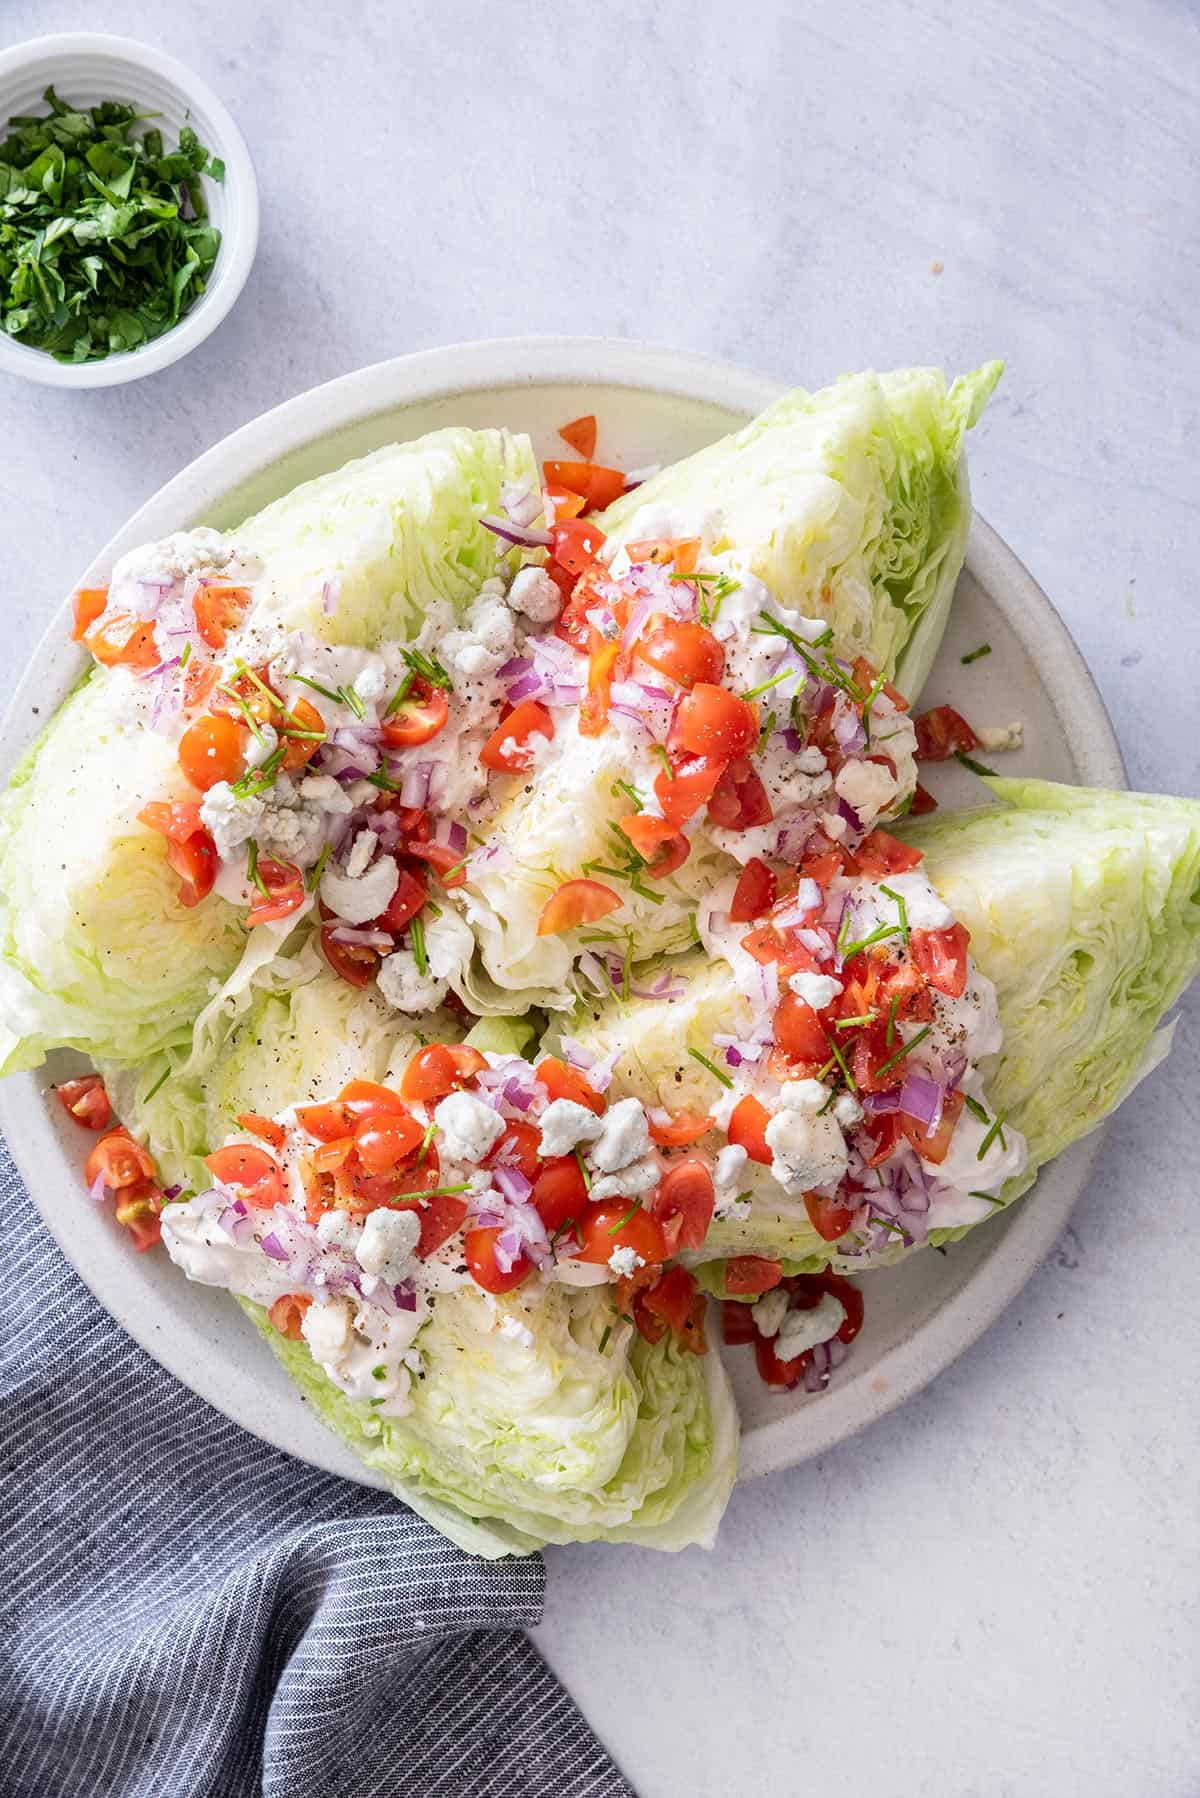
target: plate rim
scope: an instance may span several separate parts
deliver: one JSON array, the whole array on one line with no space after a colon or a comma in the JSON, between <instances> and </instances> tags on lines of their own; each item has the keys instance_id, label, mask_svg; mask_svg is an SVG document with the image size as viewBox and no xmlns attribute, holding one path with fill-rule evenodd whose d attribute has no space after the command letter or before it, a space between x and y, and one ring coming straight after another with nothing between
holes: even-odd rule
<instances>
[{"instance_id":1,"label":"plate rim","mask_svg":"<svg viewBox=\"0 0 1200 1798\"><path fill-rule=\"evenodd\" d=\"M151 495L94 555L70 591L130 545L194 523L247 480L311 445L394 409L481 391L566 384L633 388L753 415L790 383L725 360L642 341L598 336L518 336L473 341L391 357L310 388L248 421L201 453ZM1052 1248L1083 1190L1104 1136L1105 1125L1054 1161L1060 1191L1008 1213L997 1249L878 1362L871 1372L888 1371L884 1391L864 1385L855 1410L807 1403L742 1435L739 1482L793 1466L848 1440L919 1392L972 1346L1013 1300ZM1087 784L1124 787L1128 781L1116 733L1093 675L1051 600L1007 544L975 513L965 560L1024 642L1032 627L1040 652L1069 677L1046 691ZM107 1313L160 1365L205 1402L274 1448L369 1487L384 1485L327 1431L328 1457L297 1449L274 1425L274 1412L250 1417L240 1400L218 1402L208 1379L129 1304L117 1305L94 1285L51 1201L42 1201L39 1160L46 1145L22 1128L26 1081L39 1082L35 1071L0 1082L0 1126L33 1203L59 1249ZM56 700L80 654L64 635L69 593L56 609L23 671L0 723L0 776L5 779L29 743L29 707L59 675Z\"/></svg>"}]
</instances>

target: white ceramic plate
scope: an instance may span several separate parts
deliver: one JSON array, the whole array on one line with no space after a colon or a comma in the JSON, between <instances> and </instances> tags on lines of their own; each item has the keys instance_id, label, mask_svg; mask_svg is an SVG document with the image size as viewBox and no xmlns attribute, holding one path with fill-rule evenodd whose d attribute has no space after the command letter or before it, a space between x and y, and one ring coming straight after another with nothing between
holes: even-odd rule
<instances>
[{"instance_id":1,"label":"white ceramic plate","mask_svg":"<svg viewBox=\"0 0 1200 1798\"><path fill-rule=\"evenodd\" d=\"M626 342L550 338L473 344L397 359L317 388L249 424L198 459L153 497L108 544L80 580L98 578L127 547L200 522L227 527L305 479L377 447L449 422L530 431L540 455L555 453L557 425L584 412L598 414L601 455L627 467L676 459L721 434L774 398L782 383L706 359ZM45 1070L0 1083L0 1123L42 1215L76 1269L113 1316L164 1366L223 1412L274 1446L360 1482L376 1483L313 1415L237 1308L219 1292L187 1283L162 1255L135 1256L110 1211L87 1203L80 1178L86 1145L47 1090L66 1062L57 1057ZM826 1394L775 1396L760 1385L746 1349L729 1353L744 1420L743 1478L799 1462L854 1433L933 1379L996 1318L1048 1252L1084 1185L1099 1139L1093 1136L1044 1172L1035 1191L997 1222L981 1225L944 1257L925 1252L886 1274L867 1275L867 1325ZM1112 727L1082 659L1046 596L996 535L977 519L950 629L922 703L952 699L980 723L1025 722L1025 749L1003 759L1004 770L1087 784L1124 786L1124 771ZM24 677L0 737L0 762L5 776L35 729L34 706L43 720L81 670L82 653L69 642L65 603ZM958 767L936 770L930 782L943 800L960 806L980 798L978 783ZM960 655L986 640L992 655L965 668ZM988 455L1004 454L1001 432L986 427Z\"/></svg>"}]
</instances>

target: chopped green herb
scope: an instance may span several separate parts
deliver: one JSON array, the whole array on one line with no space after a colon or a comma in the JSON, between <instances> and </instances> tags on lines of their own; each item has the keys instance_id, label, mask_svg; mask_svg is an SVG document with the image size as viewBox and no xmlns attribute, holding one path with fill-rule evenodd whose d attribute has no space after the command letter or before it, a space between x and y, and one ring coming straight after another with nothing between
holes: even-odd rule
<instances>
[{"instance_id":1,"label":"chopped green herb","mask_svg":"<svg viewBox=\"0 0 1200 1798\"><path fill-rule=\"evenodd\" d=\"M420 1167L425 1161L437 1127L436 1123L431 1120L427 1126L419 1149L416 1158L416 1164Z\"/></svg>"},{"instance_id":2,"label":"chopped green herb","mask_svg":"<svg viewBox=\"0 0 1200 1798\"><path fill-rule=\"evenodd\" d=\"M426 680L430 685L452 691L452 679L436 656L431 656L415 648L402 648L401 654L411 670Z\"/></svg>"},{"instance_id":3,"label":"chopped green herb","mask_svg":"<svg viewBox=\"0 0 1200 1798\"><path fill-rule=\"evenodd\" d=\"M419 914L411 919L409 927L410 940L415 961L419 973L424 977L428 972L428 962L423 921Z\"/></svg>"},{"instance_id":4,"label":"chopped green herb","mask_svg":"<svg viewBox=\"0 0 1200 1798\"><path fill-rule=\"evenodd\" d=\"M381 790L395 794L401 791L400 785L385 774L377 771L362 777L367 781Z\"/></svg>"},{"instance_id":5,"label":"chopped green herb","mask_svg":"<svg viewBox=\"0 0 1200 1798\"><path fill-rule=\"evenodd\" d=\"M181 670L187 666L192 652L193 643L189 640L185 645L180 660L180 666Z\"/></svg>"},{"instance_id":6,"label":"chopped green herb","mask_svg":"<svg viewBox=\"0 0 1200 1798\"><path fill-rule=\"evenodd\" d=\"M1004 1200L1001 1198L979 1190L969 1191L968 1196L973 1196L982 1199L995 1206L1003 1206Z\"/></svg>"},{"instance_id":7,"label":"chopped green herb","mask_svg":"<svg viewBox=\"0 0 1200 1798\"><path fill-rule=\"evenodd\" d=\"M795 632L769 614L760 614L760 622L751 626L752 633L777 635L787 640L801 657L809 671L826 683L840 688L860 704L864 696L853 680L839 665L833 657L818 658L812 651L831 641L833 630L829 629L813 644L808 644Z\"/></svg>"},{"instance_id":8,"label":"chopped green herb","mask_svg":"<svg viewBox=\"0 0 1200 1798\"><path fill-rule=\"evenodd\" d=\"M898 1236L903 1240L908 1240L906 1234L900 1226L893 1221L875 1214L869 1214L869 1222L879 1226L891 1233Z\"/></svg>"},{"instance_id":9,"label":"chopped green herb","mask_svg":"<svg viewBox=\"0 0 1200 1798\"><path fill-rule=\"evenodd\" d=\"M661 759L667 778L675 779L674 771L671 765L666 747L664 745L655 743L651 748L651 752Z\"/></svg>"},{"instance_id":10,"label":"chopped green herb","mask_svg":"<svg viewBox=\"0 0 1200 1798\"><path fill-rule=\"evenodd\" d=\"M642 1197L638 1197L624 1216L615 1224L609 1227L607 1232L610 1236L614 1236L627 1225L642 1207L643 1203Z\"/></svg>"},{"instance_id":11,"label":"chopped green herb","mask_svg":"<svg viewBox=\"0 0 1200 1798\"><path fill-rule=\"evenodd\" d=\"M383 715L385 719L394 716L410 695L416 679L415 673L410 669L402 679Z\"/></svg>"},{"instance_id":12,"label":"chopped green herb","mask_svg":"<svg viewBox=\"0 0 1200 1798\"><path fill-rule=\"evenodd\" d=\"M585 1164L581 1150L577 1146L573 1151L573 1155L576 1161L583 1180L585 1190L590 1192L592 1184L591 1176Z\"/></svg>"},{"instance_id":13,"label":"chopped green herb","mask_svg":"<svg viewBox=\"0 0 1200 1798\"><path fill-rule=\"evenodd\" d=\"M827 1045L846 1082L848 1089L852 1092L858 1091L856 1085L840 1046L831 1038L826 1036Z\"/></svg>"},{"instance_id":14,"label":"chopped green herb","mask_svg":"<svg viewBox=\"0 0 1200 1798\"><path fill-rule=\"evenodd\" d=\"M688 1055L700 1064L718 1080L726 1088L732 1091L734 1083L732 1079L721 1070L708 1058L699 1051L693 1048L688 1048Z\"/></svg>"},{"instance_id":15,"label":"chopped green herb","mask_svg":"<svg viewBox=\"0 0 1200 1798\"><path fill-rule=\"evenodd\" d=\"M874 1071L876 1080L894 1067L931 1033L932 1025L925 1025L915 1036L905 1043L891 1056Z\"/></svg>"},{"instance_id":16,"label":"chopped green herb","mask_svg":"<svg viewBox=\"0 0 1200 1798\"><path fill-rule=\"evenodd\" d=\"M850 1018L840 1019L835 1022L835 1029L848 1029L867 1025L874 1021L874 1013L869 1012Z\"/></svg>"},{"instance_id":17,"label":"chopped green herb","mask_svg":"<svg viewBox=\"0 0 1200 1798\"><path fill-rule=\"evenodd\" d=\"M309 874L307 883L309 892L315 891L319 883L330 854L330 846L327 842L322 848L319 858Z\"/></svg>"},{"instance_id":18,"label":"chopped green herb","mask_svg":"<svg viewBox=\"0 0 1200 1798\"><path fill-rule=\"evenodd\" d=\"M606 1325L599 1342L598 1349L598 1353L604 1353L612 1333L612 1329L611 1325Z\"/></svg>"},{"instance_id":19,"label":"chopped green herb","mask_svg":"<svg viewBox=\"0 0 1200 1798\"><path fill-rule=\"evenodd\" d=\"M637 812L641 812L644 808L644 802L638 790L628 782L622 779L618 779L613 784L611 790L614 797L623 792Z\"/></svg>"},{"instance_id":20,"label":"chopped green herb","mask_svg":"<svg viewBox=\"0 0 1200 1798\"><path fill-rule=\"evenodd\" d=\"M961 656L960 660L963 665L969 665L985 657L991 653L991 647L990 643L984 643L973 651Z\"/></svg>"},{"instance_id":21,"label":"chopped green herb","mask_svg":"<svg viewBox=\"0 0 1200 1798\"><path fill-rule=\"evenodd\" d=\"M175 149L166 153L161 130L151 127L138 138L133 129L149 116L124 101L108 100L75 109L48 86L43 93L49 113L10 117L0 152L0 308L4 330L14 339L68 363L84 363L138 348L173 328L204 293L220 247L220 232L209 222L200 176L220 180L225 170L186 125Z\"/></svg>"},{"instance_id":22,"label":"chopped green herb","mask_svg":"<svg viewBox=\"0 0 1200 1798\"><path fill-rule=\"evenodd\" d=\"M956 759L965 767L978 776L996 778L995 771L961 751L955 751Z\"/></svg>"},{"instance_id":23,"label":"chopped green herb","mask_svg":"<svg viewBox=\"0 0 1200 1798\"><path fill-rule=\"evenodd\" d=\"M785 669L774 676L745 692L742 696L744 700L749 701L780 684L791 676L794 671L790 669Z\"/></svg>"},{"instance_id":24,"label":"chopped green herb","mask_svg":"<svg viewBox=\"0 0 1200 1798\"><path fill-rule=\"evenodd\" d=\"M1003 1126L1007 1116L1007 1112L1001 1112L996 1115L977 1152L977 1160L982 1161L993 1142L998 1136L1002 1150L1006 1150L1007 1143L1003 1133Z\"/></svg>"},{"instance_id":25,"label":"chopped green herb","mask_svg":"<svg viewBox=\"0 0 1200 1798\"><path fill-rule=\"evenodd\" d=\"M628 1002L631 994L631 986L633 955L633 944L631 939L627 944L623 963L621 989L621 997Z\"/></svg>"},{"instance_id":26,"label":"chopped green herb","mask_svg":"<svg viewBox=\"0 0 1200 1798\"><path fill-rule=\"evenodd\" d=\"M890 1001L886 1030L886 1045L889 1049L894 1042L896 1017L900 1001L900 994L895 994Z\"/></svg>"},{"instance_id":27,"label":"chopped green herb","mask_svg":"<svg viewBox=\"0 0 1200 1798\"><path fill-rule=\"evenodd\" d=\"M224 683L217 683L217 690L225 694L232 699L238 708L248 729L260 744L264 744L266 740L258 722L251 711L245 698L231 685Z\"/></svg>"},{"instance_id":28,"label":"chopped green herb","mask_svg":"<svg viewBox=\"0 0 1200 1798\"><path fill-rule=\"evenodd\" d=\"M365 717L365 708L361 699L351 686L344 684L335 689L331 689L305 675L293 674L290 678L314 691L334 704L345 706L360 720Z\"/></svg>"},{"instance_id":29,"label":"chopped green herb","mask_svg":"<svg viewBox=\"0 0 1200 1798\"><path fill-rule=\"evenodd\" d=\"M969 1094L963 1094L964 1102L967 1108L978 1120L986 1125L990 1120L990 1115L984 1106L979 1101Z\"/></svg>"},{"instance_id":30,"label":"chopped green herb","mask_svg":"<svg viewBox=\"0 0 1200 1798\"><path fill-rule=\"evenodd\" d=\"M422 1202L431 1198L443 1196L457 1196L472 1189L469 1181L458 1185L439 1187L427 1191L423 1189L418 1196Z\"/></svg>"},{"instance_id":31,"label":"chopped green herb","mask_svg":"<svg viewBox=\"0 0 1200 1798\"><path fill-rule=\"evenodd\" d=\"M840 941L843 932L839 929L839 941L837 946L844 962L850 960L857 954L881 941L900 934L900 925L880 925L866 937L844 945ZM843 926L849 914L848 910L843 919Z\"/></svg>"},{"instance_id":32,"label":"chopped green herb","mask_svg":"<svg viewBox=\"0 0 1200 1798\"><path fill-rule=\"evenodd\" d=\"M908 949L910 937L907 915L907 909L904 897L885 884L881 883L880 890L897 904L899 920L899 927L904 948Z\"/></svg>"},{"instance_id":33,"label":"chopped green herb","mask_svg":"<svg viewBox=\"0 0 1200 1798\"><path fill-rule=\"evenodd\" d=\"M581 1243L581 1239L577 1220L572 1217L564 1220L555 1230L551 1236L549 1245L552 1253L556 1252L558 1241L563 1232L569 1229L575 1233L577 1241Z\"/></svg>"},{"instance_id":34,"label":"chopped green herb","mask_svg":"<svg viewBox=\"0 0 1200 1798\"><path fill-rule=\"evenodd\" d=\"M247 770L231 787L231 791L237 799L254 797L272 786L286 754L286 746L279 743L259 767Z\"/></svg>"},{"instance_id":35,"label":"chopped green herb","mask_svg":"<svg viewBox=\"0 0 1200 1798\"><path fill-rule=\"evenodd\" d=\"M768 742L775 729L777 721L777 714L773 710L768 713L760 732L756 751L761 755L765 750Z\"/></svg>"},{"instance_id":36,"label":"chopped green herb","mask_svg":"<svg viewBox=\"0 0 1200 1798\"><path fill-rule=\"evenodd\" d=\"M385 1365L381 1364L375 1367L371 1370L373 1379L377 1381L383 1381L387 1376L387 1370Z\"/></svg>"},{"instance_id":37,"label":"chopped green herb","mask_svg":"<svg viewBox=\"0 0 1200 1798\"><path fill-rule=\"evenodd\" d=\"M170 1078L171 1072L170 1064L168 1065L143 1098L142 1103L146 1104L153 1099Z\"/></svg>"},{"instance_id":38,"label":"chopped green herb","mask_svg":"<svg viewBox=\"0 0 1200 1798\"><path fill-rule=\"evenodd\" d=\"M258 846L254 837L247 840L247 879L257 888L266 899L270 897L269 891L258 869Z\"/></svg>"}]
</instances>

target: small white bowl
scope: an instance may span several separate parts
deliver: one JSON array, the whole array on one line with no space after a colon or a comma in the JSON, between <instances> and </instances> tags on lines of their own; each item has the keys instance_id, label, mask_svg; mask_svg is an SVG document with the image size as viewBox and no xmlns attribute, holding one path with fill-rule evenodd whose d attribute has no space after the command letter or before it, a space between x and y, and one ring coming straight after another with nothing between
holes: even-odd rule
<instances>
[{"instance_id":1,"label":"small white bowl","mask_svg":"<svg viewBox=\"0 0 1200 1798\"><path fill-rule=\"evenodd\" d=\"M221 232L221 246L204 294L176 326L138 349L79 364L59 362L47 352L29 347L0 331L0 371L64 389L113 386L152 374L181 358L205 339L229 312L246 281L257 247L259 215L257 184L246 142L231 115L209 87L177 60L156 49L122 37L88 33L41 36L0 53L0 142L13 115L45 112L42 91L51 84L65 101L86 107L106 99L127 101L157 115L168 148L173 147L182 126L189 123L205 146L226 165L224 182L203 179L211 221Z\"/></svg>"}]
</instances>

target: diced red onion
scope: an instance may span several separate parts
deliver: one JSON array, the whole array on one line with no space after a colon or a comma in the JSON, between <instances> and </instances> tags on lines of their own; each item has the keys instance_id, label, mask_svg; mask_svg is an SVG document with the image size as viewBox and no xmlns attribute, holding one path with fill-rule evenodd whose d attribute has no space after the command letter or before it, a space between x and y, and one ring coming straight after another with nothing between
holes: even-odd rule
<instances>
[{"instance_id":1,"label":"diced red onion","mask_svg":"<svg viewBox=\"0 0 1200 1798\"><path fill-rule=\"evenodd\" d=\"M517 1167L505 1164L498 1164L492 1168L492 1181L505 1199L512 1203L520 1203L527 1200L532 1190L531 1182Z\"/></svg>"},{"instance_id":2,"label":"diced red onion","mask_svg":"<svg viewBox=\"0 0 1200 1798\"><path fill-rule=\"evenodd\" d=\"M425 807L428 801L433 768L433 764L423 762L404 769L399 796L401 805L405 807Z\"/></svg>"},{"instance_id":3,"label":"diced red onion","mask_svg":"<svg viewBox=\"0 0 1200 1798\"><path fill-rule=\"evenodd\" d=\"M138 670L135 675L138 680L146 681L160 677L181 664L181 656L177 656L169 660L163 661L148 670Z\"/></svg>"},{"instance_id":4,"label":"diced red onion","mask_svg":"<svg viewBox=\"0 0 1200 1798\"><path fill-rule=\"evenodd\" d=\"M928 1133L936 1130L943 1108L943 1088L915 1070L908 1073L900 1090L899 1103L902 1111L925 1126Z\"/></svg>"},{"instance_id":5,"label":"diced red onion","mask_svg":"<svg viewBox=\"0 0 1200 1798\"><path fill-rule=\"evenodd\" d=\"M533 1100L533 1095L517 1076L506 1081L503 1091L503 1096L506 1103L523 1112L528 1110Z\"/></svg>"},{"instance_id":6,"label":"diced red onion","mask_svg":"<svg viewBox=\"0 0 1200 1798\"><path fill-rule=\"evenodd\" d=\"M344 725L336 728L330 740L335 747L347 750L350 754L359 754L364 748L368 750L383 742L383 732L379 727L362 724Z\"/></svg>"},{"instance_id":7,"label":"diced red onion","mask_svg":"<svg viewBox=\"0 0 1200 1798\"><path fill-rule=\"evenodd\" d=\"M535 491L529 483L504 482L501 486L500 497L502 507L508 518L519 528L528 528L543 512L543 502L540 490Z\"/></svg>"},{"instance_id":8,"label":"diced red onion","mask_svg":"<svg viewBox=\"0 0 1200 1798\"><path fill-rule=\"evenodd\" d=\"M289 1252L280 1241L276 1233L272 1230L261 1239L260 1245L264 1254L276 1261L287 1261L291 1258Z\"/></svg>"},{"instance_id":9,"label":"diced red onion","mask_svg":"<svg viewBox=\"0 0 1200 1798\"><path fill-rule=\"evenodd\" d=\"M415 1288L410 1280L396 1284L393 1288L393 1297L399 1310L412 1313L417 1307L417 1296Z\"/></svg>"},{"instance_id":10,"label":"diced red onion","mask_svg":"<svg viewBox=\"0 0 1200 1798\"><path fill-rule=\"evenodd\" d=\"M543 695L547 689L547 682L541 674L531 669L513 682L507 689L507 697L513 704Z\"/></svg>"},{"instance_id":11,"label":"diced red onion","mask_svg":"<svg viewBox=\"0 0 1200 1798\"><path fill-rule=\"evenodd\" d=\"M725 1058L727 1065L734 1068L738 1068L742 1065L743 1059L741 1052L735 1046L731 1045L725 1049Z\"/></svg>"},{"instance_id":12,"label":"diced red onion","mask_svg":"<svg viewBox=\"0 0 1200 1798\"><path fill-rule=\"evenodd\" d=\"M460 823L456 821L451 823L448 841L451 848L458 852L465 852L468 842L466 828Z\"/></svg>"},{"instance_id":13,"label":"diced red onion","mask_svg":"<svg viewBox=\"0 0 1200 1798\"><path fill-rule=\"evenodd\" d=\"M480 517L480 523L491 532L510 544L520 547L545 547L551 545L553 539L550 531L529 526L518 526L514 523L486 514Z\"/></svg>"},{"instance_id":14,"label":"diced red onion","mask_svg":"<svg viewBox=\"0 0 1200 1798\"><path fill-rule=\"evenodd\" d=\"M861 832L864 827L857 811L849 805L845 799L839 796L837 809L839 817L855 832Z\"/></svg>"},{"instance_id":15,"label":"diced red onion","mask_svg":"<svg viewBox=\"0 0 1200 1798\"><path fill-rule=\"evenodd\" d=\"M328 616L333 614L337 607L340 594L340 581L326 580L323 585L322 594L322 612Z\"/></svg>"},{"instance_id":16,"label":"diced red onion","mask_svg":"<svg viewBox=\"0 0 1200 1798\"><path fill-rule=\"evenodd\" d=\"M500 1228L505 1220L501 1212L486 1207L471 1214L471 1222L479 1228ZM488 1193L482 1196L489 1198L492 1196L489 1188Z\"/></svg>"},{"instance_id":17,"label":"diced red onion","mask_svg":"<svg viewBox=\"0 0 1200 1798\"><path fill-rule=\"evenodd\" d=\"M89 1198L98 1203L103 1202L106 1195L106 1181L103 1171L93 1181L89 1188Z\"/></svg>"},{"instance_id":18,"label":"diced red onion","mask_svg":"<svg viewBox=\"0 0 1200 1798\"><path fill-rule=\"evenodd\" d=\"M636 642L647 619L652 613L654 602L650 595L644 595L636 601L631 610L628 622L622 634L622 643L624 648L628 649Z\"/></svg>"},{"instance_id":19,"label":"diced red onion","mask_svg":"<svg viewBox=\"0 0 1200 1798\"><path fill-rule=\"evenodd\" d=\"M805 748L804 741L794 726L789 724L783 732L784 741L790 752L799 753Z\"/></svg>"},{"instance_id":20,"label":"diced red onion","mask_svg":"<svg viewBox=\"0 0 1200 1798\"><path fill-rule=\"evenodd\" d=\"M897 1112L900 1108L900 1096L898 1088L888 1091L876 1093L863 1093L861 1102L868 1116L885 1115Z\"/></svg>"},{"instance_id":21,"label":"diced red onion","mask_svg":"<svg viewBox=\"0 0 1200 1798\"><path fill-rule=\"evenodd\" d=\"M493 1241L493 1254L497 1267L502 1274L509 1274L522 1252L523 1246L520 1234L511 1226L506 1226Z\"/></svg>"},{"instance_id":22,"label":"diced red onion","mask_svg":"<svg viewBox=\"0 0 1200 1798\"><path fill-rule=\"evenodd\" d=\"M347 945L366 947L388 952L394 947L393 939L389 933L381 929L376 930L356 927L345 924L337 924L330 929L330 935L333 940Z\"/></svg>"},{"instance_id":23,"label":"diced red onion","mask_svg":"<svg viewBox=\"0 0 1200 1798\"><path fill-rule=\"evenodd\" d=\"M498 677L507 680L528 672L534 666L531 658L527 656L512 656L497 671Z\"/></svg>"}]
</instances>

